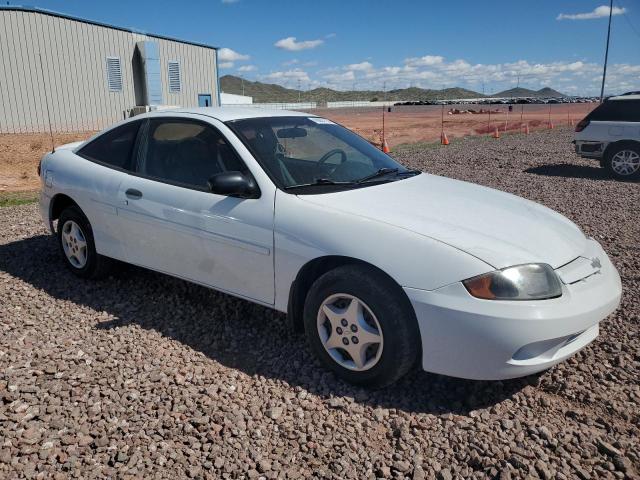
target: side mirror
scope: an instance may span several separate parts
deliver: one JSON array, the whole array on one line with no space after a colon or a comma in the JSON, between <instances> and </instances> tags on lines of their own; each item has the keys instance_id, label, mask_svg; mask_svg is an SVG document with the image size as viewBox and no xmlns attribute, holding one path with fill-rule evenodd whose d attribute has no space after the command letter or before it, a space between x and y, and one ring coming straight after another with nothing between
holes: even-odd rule
<instances>
[{"instance_id":1,"label":"side mirror","mask_svg":"<svg viewBox=\"0 0 640 480\"><path fill-rule=\"evenodd\" d=\"M257 185L253 179L238 171L229 171L214 175L209 179L208 184L209 189L212 193L229 196L243 198L256 198L259 192Z\"/></svg>"}]
</instances>

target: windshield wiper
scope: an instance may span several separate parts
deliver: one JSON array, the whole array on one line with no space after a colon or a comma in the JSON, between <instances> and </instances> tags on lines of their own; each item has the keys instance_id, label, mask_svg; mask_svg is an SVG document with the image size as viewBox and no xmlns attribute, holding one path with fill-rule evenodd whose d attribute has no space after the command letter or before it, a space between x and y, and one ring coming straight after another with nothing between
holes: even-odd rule
<instances>
[{"instance_id":1,"label":"windshield wiper","mask_svg":"<svg viewBox=\"0 0 640 480\"><path fill-rule=\"evenodd\" d=\"M423 173L421 170L415 169L412 169L404 171L398 173L397 175L417 175Z\"/></svg>"},{"instance_id":2,"label":"windshield wiper","mask_svg":"<svg viewBox=\"0 0 640 480\"><path fill-rule=\"evenodd\" d=\"M312 182L304 184L300 184L288 186L284 187L284 190L287 190L308 187L322 186L329 185L329 186L336 185L353 185L355 182L347 181L335 181L325 178L317 178Z\"/></svg>"},{"instance_id":3,"label":"windshield wiper","mask_svg":"<svg viewBox=\"0 0 640 480\"><path fill-rule=\"evenodd\" d=\"M361 178L355 181L356 184L360 184L381 177L388 175L389 174L396 173L400 170L397 168L390 168L387 167L378 169L376 172Z\"/></svg>"}]
</instances>

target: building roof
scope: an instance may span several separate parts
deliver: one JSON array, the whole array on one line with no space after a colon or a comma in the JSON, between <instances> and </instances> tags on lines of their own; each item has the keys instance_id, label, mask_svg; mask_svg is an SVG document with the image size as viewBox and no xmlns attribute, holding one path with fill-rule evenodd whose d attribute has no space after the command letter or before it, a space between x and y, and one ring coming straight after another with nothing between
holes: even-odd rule
<instances>
[{"instance_id":1,"label":"building roof","mask_svg":"<svg viewBox=\"0 0 640 480\"><path fill-rule=\"evenodd\" d=\"M37 13L66 19L117 30L144 35L150 37L172 41L216 50L219 48L210 45L151 33L129 28L122 27L106 23L86 19L65 14L42 8L29 6L5 5L0 5L0 11L19 11L24 12Z\"/></svg>"}]
</instances>

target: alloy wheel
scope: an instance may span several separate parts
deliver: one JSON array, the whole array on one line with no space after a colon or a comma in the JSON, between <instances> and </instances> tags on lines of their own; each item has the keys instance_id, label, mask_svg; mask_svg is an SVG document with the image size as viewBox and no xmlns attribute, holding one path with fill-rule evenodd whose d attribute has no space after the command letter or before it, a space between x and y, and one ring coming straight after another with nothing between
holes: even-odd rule
<instances>
[{"instance_id":1,"label":"alloy wheel","mask_svg":"<svg viewBox=\"0 0 640 480\"><path fill-rule=\"evenodd\" d=\"M334 361L343 367L353 371L363 371L371 369L378 363L383 349L383 332L375 315L369 307L360 299L352 295L340 293L332 295L325 299L320 306L317 317L317 329L322 344L324 348Z\"/></svg>"},{"instance_id":2,"label":"alloy wheel","mask_svg":"<svg viewBox=\"0 0 640 480\"><path fill-rule=\"evenodd\" d=\"M86 265L88 256L87 251L87 242L83 231L75 221L71 220L67 220L62 227L62 244L63 250L68 260L73 267L81 269Z\"/></svg>"},{"instance_id":3,"label":"alloy wheel","mask_svg":"<svg viewBox=\"0 0 640 480\"><path fill-rule=\"evenodd\" d=\"M627 149L618 152L611 158L611 169L617 174L623 176L628 176L637 172L640 168L640 155L633 150Z\"/></svg>"}]
</instances>

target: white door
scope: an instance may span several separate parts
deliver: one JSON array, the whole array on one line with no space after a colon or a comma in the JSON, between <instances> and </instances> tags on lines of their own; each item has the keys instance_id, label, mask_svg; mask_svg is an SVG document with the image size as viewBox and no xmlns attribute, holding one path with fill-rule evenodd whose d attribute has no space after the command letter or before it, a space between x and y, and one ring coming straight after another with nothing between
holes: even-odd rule
<instances>
[{"instance_id":1,"label":"white door","mask_svg":"<svg viewBox=\"0 0 640 480\"><path fill-rule=\"evenodd\" d=\"M118 209L127 247L126 257L129 262L198 282L228 292L269 304L274 302L273 242L274 190L262 192L259 198L246 199L214 194L208 191L207 182L212 175L226 171L242 171L249 174L248 169L222 134L210 124L195 120L168 117L153 119L148 122L137 160L137 175L130 175L121 184Z\"/></svg>"},{"instance_id":2,"label":"white door","mask_svg":"<svg viewBox=\"0 0 640 480\"><path fill-rule=\"evenodd\" d=\"M104 133L81 148L76 154L86 160L77 162L72 174L83 181L70 182L74 187L73 197L80 205L91 224L97 252L116 259L124 259L120 220L117 215L119 189L124 179L129 177L138 133L143 121L132 121Z\"/></svg>"}]
</instances>

